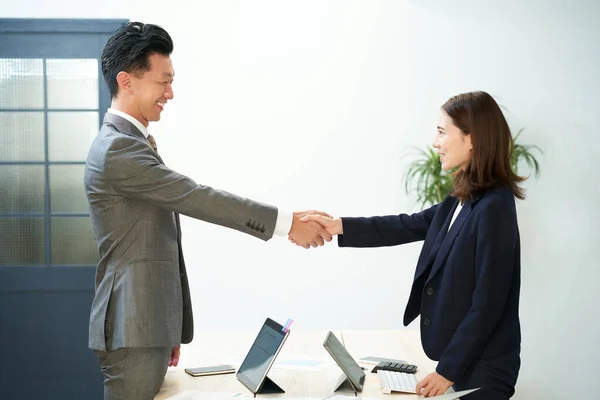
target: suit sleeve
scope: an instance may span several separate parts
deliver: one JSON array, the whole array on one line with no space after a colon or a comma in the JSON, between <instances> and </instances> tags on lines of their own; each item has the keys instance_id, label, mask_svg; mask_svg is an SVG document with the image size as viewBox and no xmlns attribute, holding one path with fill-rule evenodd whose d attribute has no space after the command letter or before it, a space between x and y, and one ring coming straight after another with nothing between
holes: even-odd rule
<instances>
[{"instance_id":1,"label":"suit sleeve","mask_svg":"<svg viewBox=\"0 0 600 400\"><path fill-rule=\"evenodd\" d=\"M482 216L478 226L475 256L475 264L476 282L471 307L463 320L458 327L452 339L440 358L436 371L447 379L454 382L467 371L472 364L477 361L483 352L484 347L494 330L504 311L512 285L519 238L516 216L512 207L501 201L489 205Z\"/></svg>"},{"instance_id":2,"label":"suit sleeve","mask_svg":"<svg viewBox=\"0 0 600 400\"><path fill-rule=\"evenodd\" d=\"M411 215L406 214L383 216L379 216L367 218L363 217L343 217L342 222L344 235L338 235L338 245L341 247L377 247L392 246L424 240L432 220L437 210L438 205L434 205L433 207Z\"/></svg>"},{"instance_id":3,"label":"suit sleeve","mask_svg":"<svg viewBox=\"0 0 600 400\"><path fill-rule=\"evenodd\" d=\"M240 231L264 240L269 240L273 235L277 219L278 211L276 207L261 203L203 185L198 184L193 180L166 167L145 143L130 137L119 137L112 142L107 151L105 159L105 169L107 178L115 191L124 196L146 202L194 218Z\"/></svg>"}]
</instances>

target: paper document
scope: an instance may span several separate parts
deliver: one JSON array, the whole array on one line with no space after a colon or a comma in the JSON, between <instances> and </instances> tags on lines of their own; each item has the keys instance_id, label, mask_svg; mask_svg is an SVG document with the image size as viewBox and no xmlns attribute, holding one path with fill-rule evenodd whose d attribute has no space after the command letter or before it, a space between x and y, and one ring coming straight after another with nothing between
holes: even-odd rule
<instances>
[{"instance_id":1,"label":"paper document","mask_svg":"<svg viewBox=\"0 0 600 400\"><path fill-rule=\"evenodd\" d=\"M446 400L454 400L473 392L478 390L481 388L476 388L474 389L464 390L462 391L450 393L445 394L432 397L427 398L429 399ZM423 396L419 396L419 398L424 398Z\"/></svg>"},{"instance_id":2,"label":"paper document","mask_svg":"<svg viewBox=\"0 0 600 400\"><path fill-rule=\"evenodd\" d=\"M426 398L426 399L447 400L454 400L480 389L478 388L472 389L435 396ZM358 397L347 395L343 395L339 394L341 395L336 395L326 398L326 400L356 400ZM382 400L376 398L366 397L362 397L362 400ZM425 399L425 396L419 396L418 399Z\"/></svg>"}]
</instances>

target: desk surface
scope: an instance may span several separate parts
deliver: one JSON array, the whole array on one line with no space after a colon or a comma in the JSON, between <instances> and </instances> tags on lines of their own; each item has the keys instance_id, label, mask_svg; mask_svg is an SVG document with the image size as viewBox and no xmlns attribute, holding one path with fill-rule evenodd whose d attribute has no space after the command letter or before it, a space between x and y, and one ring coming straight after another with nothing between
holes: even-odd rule
<instances>
[{"instance_id":1,"label":"desk surface","mask_svg":"<svg viewBox=\"0 0 600 400\"><path fill-rule=\"evenodd\" d=\"M198 377L192 377L185 373L185 368L201 367L216 364L234 364L237 368L247 353L258 332L201 332L195 335L194 341L190 344L182 346L179 367L169 368L163 385L155 400L164 400L176 395L190 391L207 392L240 393L247 396L252 396L251 392L237 380L234 374ZM353 395L353 392L344 391L334 392L342 372L322 345L328 331L296 331L292 330L268 376L286 391L282 395L260 395L256 397L314 397L323 398L337 394ZM342 341L353 358L358 361L361 357L374 356L402 359L418 366L417 379L421 379L435 369L436 362L430 360L423 352L418 331L414 330L394 331L334 331L335 335ZM370 372L374 365L362 364L368 369L363 391L359 396L381 398L391 397L382 393L377 375ZM316 367L291 366L287 361L305 359L323 362ZM399 394L404 399L417 398L417 395Z\"/></svg>"}]
</instances>

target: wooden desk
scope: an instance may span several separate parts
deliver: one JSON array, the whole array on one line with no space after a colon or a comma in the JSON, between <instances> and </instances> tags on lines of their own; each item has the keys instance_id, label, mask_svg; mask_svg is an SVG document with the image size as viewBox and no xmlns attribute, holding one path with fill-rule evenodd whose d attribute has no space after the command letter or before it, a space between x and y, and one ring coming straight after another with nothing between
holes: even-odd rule
<instances>
[{"instance_id":1,"label":"wooden desk","mask_svg":"<svg viewBox=\"0 0 600 400\"><path fill-rule=\"evenodd\" d=\"M185 373L185 368L231 363L235 359L239 364L248 352L258 332L245 332L201 332L196 334L193 343L182 346L180 361L178 367L169 368L163 385L155 400L164 400L186 391L235 393L252 396L251 392L237 380L234 374L200 377L192 377ZM313 397L324 398L335 394L334 390L342 372L322 345L328 331L296 331L292 330L277 359L282 364L287 360L303 358L324 361L318 368L287 367L275 364L268 374L270 378L285 390L285 394L271 395L257 395L257 397ZM428 359L422 350L418 331L404 330L400 331L347 331L334 333L344 344L355 360L368 355L404 359L419 366L418 380L434 370L436 363ZM365 365L368 369L364 390L359 396L390 399L390 395L382 394L377 376L369 372L373 365ZM404 399L418 398L416 395L399 394ZM353 395L353 392L341 391L337 394Z\"/></svg>"}]
</instances>

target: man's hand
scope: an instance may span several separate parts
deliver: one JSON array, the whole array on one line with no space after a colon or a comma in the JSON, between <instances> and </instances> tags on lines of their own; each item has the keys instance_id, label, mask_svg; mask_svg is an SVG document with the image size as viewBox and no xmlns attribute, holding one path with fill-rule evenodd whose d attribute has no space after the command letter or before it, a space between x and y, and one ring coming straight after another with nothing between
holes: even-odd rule
<instances>
[{"instance_id":1,"label":"man's hand","mask_svg":"<svg viewBox=\"0 0 600 400\"><path fill-rule=\"evenodd\" d=\"M171 367L171 366L176 367L178 364L180 356L180 346L178 346L174 348L173 349L170 356L168 366Z\"/></svg>"},{"instance_id":2,"label":"man's hand","mask_svg":"<svg viewBox=\"0 0 600 400\"><path fill-rule=\"evenodd\" d=\"M289 234L289 239L294 243L306 249L324 245L325 240L328 242L332 240L332 236L319 224L315 222L302 222L300 219L305 216L314 214L321 216L329 216L329 214L313 210L293 213L292 225Z\"/></svg>"},{"instance_id":3,"label":"man's hand","mask_svg":"<svg viewBox=\"0 0 600 400\"><path fill-rule=\"evenodd\" d=\"M425 397L430 397L443 394L454 384L436 372L427 375L427 376L417 384L416 389L417 394L421 394Z\"/></svg>"}]
</instances>

